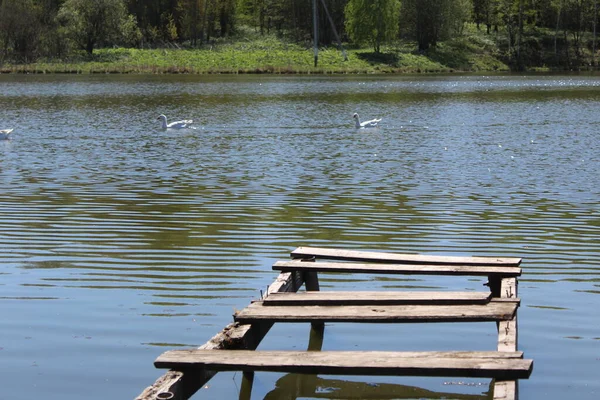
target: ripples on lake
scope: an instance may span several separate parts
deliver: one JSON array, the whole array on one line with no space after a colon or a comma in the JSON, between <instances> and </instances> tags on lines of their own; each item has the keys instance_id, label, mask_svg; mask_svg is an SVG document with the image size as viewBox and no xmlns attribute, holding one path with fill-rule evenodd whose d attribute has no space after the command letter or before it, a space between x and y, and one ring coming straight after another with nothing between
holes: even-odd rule
<instances>
[{"instance_id":1,"label":"ripples on lake","mask_svg":"<svg viewBox=\"0 0 600 400\"><path fill-rule=\"evenodd\" d=\"M1 365L6 377L4 392L23 400L53 394L75 399L96 395L131 399L161 374L151 364L159 353L178 345L198 346L207 340L274 279L271 264L299 245L306 245L435 254L523 256L524 275L521 280L520 347L536 363L531 380L521 382L522 398L598 398L598 349L600 318L597 314L600 253L598 108L600 79L586 76L478 77L341 77L51 76L0 76L0 128L15 127L14 140L0 142L0 275ZM367 345L377 349L428 349L441 328L449 333L437 346L441 349L495 349L496 334L491 326L442 324L433 326L383 326L391 338ZM322 285L345 290L387 288L448 290L481 289L481 280L330 275ZM486 396L487 383L469 380L467 386L423 379L364 378L395 394L403 383L438 391ZM352 350L373 333L373 326L328 326L323 348ZM304 326L276 327L266 338L264 348L305 349L308 331ZM241 375L221 374L211 382L208 397L236 398ZM162 112L171 119L195 118L196 130L161 133L155 117ZM383 116L382 129L362 133L353 129L353 112L366 119ZM277 386L278 374L263 374L253 390L258 399Z\"/></svg>"}]
</instances>

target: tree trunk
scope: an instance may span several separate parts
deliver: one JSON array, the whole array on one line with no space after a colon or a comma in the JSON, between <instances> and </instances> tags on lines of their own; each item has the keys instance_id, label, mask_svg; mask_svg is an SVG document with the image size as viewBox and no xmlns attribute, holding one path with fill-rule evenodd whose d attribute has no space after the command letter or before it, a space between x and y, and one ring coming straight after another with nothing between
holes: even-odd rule
<instances>
[{"instance_id":1,"label":"tree trunk","mask_svg":"<svg viewBox=\"0 0 600 400\"><path fill-rule=\"evenodd\" d=\"M521 47L523 31L523 0L519 0L519 4L518 27L518 36L516 45L517 49L517 55L516 53L517 63L517 67L520 72L524 69L521 54Z\"/></svg>"},{"instance_id":2,"label":"tree trunk","mask_svg":"<svg viewBox=\"0 0 600 400\"><path fill-rule=\"evenodd\" d=\"M94 40L92 39L88 39L86 45L86 52L90 55L94 54L93 53L94 45Z\"/></svg>"},{"instance_id":3,"label":"tree trunk","mask_svg":"<svg viewBox=\"0 0 600 400\"><path fill-rule=\"evenodd\" d=\"M569 50L568 33L566 29L564 31L565 48L566 60L566 64L567 68L570 68L571 66L570 55Z\"/></svg>"},{"instance_id":4,"label":"tree trunk","mask_svg":"<svg viewBox=\"0 0 600 400\"><path fill-rule=\"evenodd\" d=\"M560 16L562 11L562 7L557 10L557 15L555 31L554 36L554 49L555 63L559 64L558 63L559 59L557 44L557 40L560 24Z\"/></svg>"}]
</instances>

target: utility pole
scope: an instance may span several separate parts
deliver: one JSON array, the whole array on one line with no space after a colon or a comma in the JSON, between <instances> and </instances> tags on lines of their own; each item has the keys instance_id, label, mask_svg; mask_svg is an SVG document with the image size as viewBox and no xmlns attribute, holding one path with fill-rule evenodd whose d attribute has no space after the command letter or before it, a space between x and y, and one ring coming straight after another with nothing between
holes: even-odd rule
<instances>
[{"instance_id":1,"label":"utility pole","mask_svg":"<svg viewBox=\"0 0 600 400\"><path fill-rule=\"evenodd\" d=\"M314 67L317 67L318 61L318 26L317 5L317 0L312 0L313 6L313 20L314 30L313 34L314 46Z\"/></svg>"},{"instance_id":2,"label":"utility pole","mask_svg":"<svg viewBox=\"0 0 600 400\"><path fill-rule=\"evenodd\" d=\"M322 5L325 12L329 21L334 34L337 40L339 49L341 50L344 58L344 61L348 61L347 53L343 47L339 36L333 20L331 17L325 2L325 0L321 0Z\"/></svg>"},{"instance_id":3,"label":"utility pole","mask_svg":"<svg viewBox=\"0 0 600 400\"><path fill-rule=\"evenodd\" d=\"M594 10L593 31L593 38L592 61L592 65L595 69L596 65L596 56L597 32L598 10L598 1L596 0L594 2Z\"/></svg>"}]
</instances>

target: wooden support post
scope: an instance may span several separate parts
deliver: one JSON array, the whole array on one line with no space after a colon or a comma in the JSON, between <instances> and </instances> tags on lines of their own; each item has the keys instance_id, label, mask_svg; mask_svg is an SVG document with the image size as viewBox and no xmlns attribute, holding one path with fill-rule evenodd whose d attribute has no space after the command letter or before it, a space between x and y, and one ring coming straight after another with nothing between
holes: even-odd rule
<instances>
[{"instance_id":1,"label":"wooden support post","mask_svg":"<svg viewBox=\"0 0 600 400\"><path fill-rule=\"evenodd\" d=\"M251 398L253 382L255 373L252 371L244 371L239 396L239 400L250 400Z\"/></svg>"},{"instance_id":2,"label":"wooden support post","mask_svg":"<svg viewBox=\"0 0 600 400\"><path fill-rule=\"evenodd\" d=\"M298 271L299 273L303 273L303 277L307 291L320 291L317 271ZM298 260L302 262L307 262L311 263L316 261L316 257L312 256L296 256L292 254L292 258L295 260Z\"/></svg>"},{"instance_id":3,"label":"wooden support post","mask_svg":"<svg viewBox=\"0 0 600 400\"><path fill-rule=\"evenodd\" d=\"M324 337L324 324L320 323L315 324L311 324L311 327L307 351L312 352L318 352L322 350L322 348ZM318 374L301 374L295 382L297 386L296 389L296 394L306 389L310 392L316 393L318 386Z\"/></svg>"},{"instance_id":4,"label":"wooden support post","mask_svg":"<svg viewBox=\"0 0 600 400\"><path fill-rule=\"evenodd\" d=\"M493 395L494 394L493 400L514 400L518 399L518 381L514 380L507 381L497 380L494 383Z\"/></svg>"},{"instance_id":5,"label":"wooden support post","mask_svg":"<svg viewBox=\"0 0 600 400\"><path fill-rule=\"evenodd\" d=\"M500 352L512 352L517 351L518 346L517 313L516 311L514 317L510 320L498 322L498 345L497 350ZM512 380L505 381L498 380L494 382L494 400L514 400L518 399L518 380ZM496 297L503 299L515 299L518 297L517 286L517 279L513 277L511 278L504 278L495 284L494 290L498 293Z\"/></svg>"},{"instance_id":6,"label":"wooden support post","mask_svg":"<svg viewBox=\"0 0 600 400\"><path fill-rule=\"evenodd\" d=\"M513 318L506 321L500 321L498 325L498 351L509 351L507 352L517 351L518 346L517 325L517 313L516 311ZM517 298L517 283L516 278L503 278L501 285L501 293L500 298L505 299L510 299Z\"/></svg>"},{"instance_id":7,"label":"wooden support post","mask_svg":"<svg viewBox=\"0 0 600 400\"><path fill-rule=\"evenodd\" d=\"M492 297L501 297L501 286L502 278L499 277L494 275L490 275L489 277L488 275L488 285L492 294Z\"/></svg>"},{"instance_id":8,"label":"wooden support post","mask_svg":"<svg viewBox=\"0 0 600 400\"><path fill-rule=\"evenodd\" d=\"M320 289L318 277L317 272L313 271L305 271L304 274L304 278L307 292L308 291L319 291Z\"/></svg>"},{"instance_id":9,"label":"wooden support post","mask_svg":"<svg viewBox=\"0 0 600 400\"><path fill-rule=\"evenodd\" d=\"M306 271L304 274L305 285L307 291L318 291L320 290L317 272L310 271ZM324 327L324 322L313 322L310 329L318 331L323 331Z\"/></svg>"},{"instance_id":10,"label":"wooden support post","mask_svg":"<svg viewBox=\"0 0 600 400\"><path fill-rule=\"evenodd\" d=\"M319 324L317 327L311 326L309 341L307 351L321 351L323 343L324 337L324 324Z\"/></svg>"}]
</instances>

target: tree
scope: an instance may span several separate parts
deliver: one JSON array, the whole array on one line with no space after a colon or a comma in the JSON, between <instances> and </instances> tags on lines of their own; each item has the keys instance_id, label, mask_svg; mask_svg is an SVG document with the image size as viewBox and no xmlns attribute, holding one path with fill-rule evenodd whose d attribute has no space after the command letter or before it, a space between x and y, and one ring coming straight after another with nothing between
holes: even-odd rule
<instances>
[{"instance_id":1,"label":"tree","mask_svg":"<svg viewBox=\"0 0 600 400\"><path fill-rule=\"evenodd\" d=\"M478 29L481 22L486 25L486 33L489 35L491 32L492 26L495 26L497 31L497 29L500 21L498 16L499 10L499 0L473 0L473 18L477 25Z\"/></svg>"},{"instance_id":2,"label":"tree","mask_svg":"<svg viewBox=\"0 0 600 400\"><path fill-rule=\"evenodd\" d=\"M463 24L469 19L472 6L472 0L403 0L402 7L402 13L407 25L405 29L409 35L416 39L420 51L425 51L431 47L435 47L438 41L460 34Z\"/></svg>"},{"instance_id":3,"label":"tree","mask_svg":"<svg viewBox=\"0 0 600 400\"><path fill-rule=\"evenodd\" d=\"M345 10L345 21L346 29L352 40L358 43L370 43L373 47L376 53L380 52L381 44L396 37L399 29L400 0L349 0Z\"/></svg>"},{"instance_id":4,"label":"tree","mask_svg":"<svg viewBox=\"0 0 600 400\"><path fill-rule=\"evenodd\" d=\"M64 29L64 33L80 47L91 55L96 45L124 40L128 35L137 36L137 27L134 16L128 16L123 0L65 0L58 13L58 17Z\"/></svg>"},{"instance_id":5,"label":"tree","mask_svg":"<svg viewBox=\"0 0 600 400\"><path fill-rule=\"evenodd\" d=\"M4 0L0 5L0 44L1 48L0 59L0 64L3 59L11 54L15 56L22 61L30 61L35 58L40 34L40 10L33 0Z\"/></svg>"}]
</instances>

